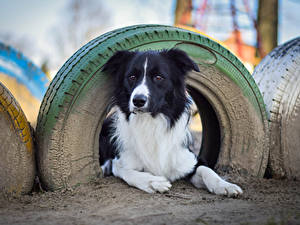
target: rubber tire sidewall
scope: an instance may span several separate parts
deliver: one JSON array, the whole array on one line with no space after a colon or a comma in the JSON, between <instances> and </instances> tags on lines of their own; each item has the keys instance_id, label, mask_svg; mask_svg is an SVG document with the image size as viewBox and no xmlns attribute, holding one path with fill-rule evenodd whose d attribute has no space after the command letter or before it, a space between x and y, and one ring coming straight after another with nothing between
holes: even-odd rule
<instances>
[{"instance_id":1,"label":"rubber tire sidewall","mask_svg":"<svg viewBox=\"0 0 300 225\"><path fill-rule=\"evenodd\" d=\"M300 156L299 152L300 140L300 87L300 36L277 47L264 58L255 69L253 75L263 95L267 110L270 123L270 150L269 165L268 165L270 176L277 178L284 178L286 177L291 179L295 178L300 179Z\"/></svg>"},{"instance_id":2,"label":"rubber tire sidewall","mask_svg":"<svg viewBox=\"0 0 300 225\"><path fill-rule=\"evenodd\" d=\"M0 82L0 125L1 129L0 134L0 160L1 158L0 167L0 193L7 195L7 194L17 196L17 195L29 193L32 189L35 176L35 165L34 148L30 126L20 106L6 87Z\"/></svg>"}]
</instances>

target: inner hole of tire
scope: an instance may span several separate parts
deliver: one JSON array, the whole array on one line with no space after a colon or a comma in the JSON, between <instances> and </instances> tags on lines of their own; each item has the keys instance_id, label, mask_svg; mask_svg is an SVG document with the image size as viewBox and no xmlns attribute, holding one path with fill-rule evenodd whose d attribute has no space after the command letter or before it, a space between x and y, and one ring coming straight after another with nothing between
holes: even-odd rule
<instances>
[{"instance_id":1,"label":"inner hole of tire","mask_svg":"<svg viewBox=\"0 0 300 225\"><path fill-rule=\"evenodd\" d=\"M193 122L191 128L194 139L196 143L194 145L195 147L198 146L198 148L191 148L199 157L207 163L210 168L214 168L217 162L220 150L221 142L221 134L219 122L218 118L214 109L210 103L199 91L192 87L188 85L188 91L197 107L198 113L201 120L202 132L193 132ZM197 145L198 140L201 140L200 144Z\"/></svg>"}]
</instances>

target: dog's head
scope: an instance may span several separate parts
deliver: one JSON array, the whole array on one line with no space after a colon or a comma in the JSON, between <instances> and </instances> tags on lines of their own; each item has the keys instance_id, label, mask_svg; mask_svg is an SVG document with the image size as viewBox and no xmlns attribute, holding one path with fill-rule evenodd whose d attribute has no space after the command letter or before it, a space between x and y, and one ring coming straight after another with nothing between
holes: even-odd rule
<instances>
[{"instance_id":1,"label":"dog's head","mask_svg":"<svg viewBox=\"0 0 300 225\"><path fill-rule=\"evenodd\" d=\"M171 50L136 52L126 51L118 51L112 56L104 66L102 70L115 78L114 82L115 88L114 96L116 103L128 118L131 113L151 113L152 116L156 116L158 113L162 113L172 120L176 120L183 111L187 101L184 79L188 71L192 70L199 71L198 67L188 56L185 52L177 49L171 49Z\"/></svg>"}]
</instances>

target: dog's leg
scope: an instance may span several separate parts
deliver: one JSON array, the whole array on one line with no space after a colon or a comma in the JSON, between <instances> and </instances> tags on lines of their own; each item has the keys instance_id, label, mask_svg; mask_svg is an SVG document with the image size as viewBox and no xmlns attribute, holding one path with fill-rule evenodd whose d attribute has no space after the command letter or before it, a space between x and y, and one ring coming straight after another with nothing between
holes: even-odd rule
<instances>
[{"instance_id":1,"label":"dog's leg","mask_svg":"<svg viewBox=\"0 0 300 225\"><path fill-rule=\"evenodd\" d=\"M149 173L145 172L141 172L137 170L131 168L127 168L123 166L119 159L114 159L113 162L113 166L112 171L114 175L114 176L118 177L122 179L128 183L128 185L133 186L144 191L149 193L153 193L157 191L161 193L168 191L171 187L171 184L165 177L161 176L155 176Z\"/></svg>"},{"instance_id":2,"label":"dog's leg","mask_svg":"<svg viewBox=\"0 0 300 225\"><path fill-rule=\"evenodd\" d=\"M228 182L224 180L219 176L211 169L205 166L199 166L196 171L196 173L192 176L190 181L195 187L200 188L205 188L205 187L212 193L219 195L235 196L239 195L243 193L242 189L238 186L234 184Z\"/></svg>"}]
</instances>

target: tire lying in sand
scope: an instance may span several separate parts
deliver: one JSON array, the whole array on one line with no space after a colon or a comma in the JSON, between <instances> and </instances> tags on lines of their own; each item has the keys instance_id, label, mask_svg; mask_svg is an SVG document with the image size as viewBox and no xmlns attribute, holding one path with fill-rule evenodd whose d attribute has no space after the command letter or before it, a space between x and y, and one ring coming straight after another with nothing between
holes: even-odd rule
<instances>
[{"instance_id":1,"label":"tire lying in sand","mask_svg":"<svg viewBox=\"0 0 300 225\"><path fill-rule=\"evenodd\" d=\"M0 82L0 153L0 193L17 195L30 192L33 185L35 174L35 166L33 142L30 127L24 114L20 106L5 86Z\"/></svg>"},{"instance_id":2,"label":"tire lying in sand","mask_svg":"<svg viewBox=\"0 0 300 225\"><path fill-rule=\"evenodd\" d=\"M119 29L105 34L91 41L76 52L62 67L51 83L44 98L40 109L37 127L38 149L37 158L40 175L43 184L46 188L51 190L71 187L78 184L101 176L101 170L99 164L98 140L103 120L107 114L110 105L112 84L110 78L101 72L102 65L118 50L139 50L171 48L179 48L187 52L199 65L201 73L192 72L188 77L187 82L189 90L200 111L204 131L201 154L208 159L210 166L225 170L233 169L249 174L262 177L265 171L268 153L268 125L263 100L255 82L239 60L219 44L199 34L178 28L158 25L141 25Z\"/></svg>"},{"instance_id":3,"label":"tire lying in sand","mask_svg":"<svg viewBox=\"0 0 300 225\"><path fill-rule=\"evenodd\" d=\"M277 47L263 59L261 63L256 67L253 75L263 95L267 110L270 122L270 156L268 169L269 175L270 175L276 178L282 178L284 177L300 179L300 94L300 37L299 37Z\"/></svg>"}]
</instances>

